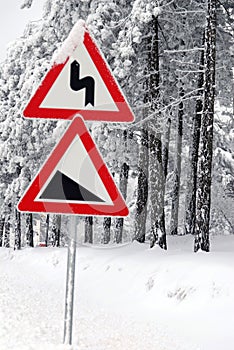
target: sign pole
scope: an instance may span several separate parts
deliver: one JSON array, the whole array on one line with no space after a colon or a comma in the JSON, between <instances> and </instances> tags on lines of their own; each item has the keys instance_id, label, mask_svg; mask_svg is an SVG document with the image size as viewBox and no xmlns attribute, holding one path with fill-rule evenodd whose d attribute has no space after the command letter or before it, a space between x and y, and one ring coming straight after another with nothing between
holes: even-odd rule
<instances>
[{"instance_id":1,"label":"sign pole","mask_svg":"<svg viewBox=\"0 0 234 350\"><path fill-rule=\"evenodd\" d=\"M75 214L70 217L70 226L71 236L69 240L68 248L67 263L67 271L66 286L65 305L64 328L64 336L63 340L64 344L72 345L72 337L73 315L74 294L75 278L75 272L76 252L77 230L77 218Z\"/></svg>"}]
</instances>

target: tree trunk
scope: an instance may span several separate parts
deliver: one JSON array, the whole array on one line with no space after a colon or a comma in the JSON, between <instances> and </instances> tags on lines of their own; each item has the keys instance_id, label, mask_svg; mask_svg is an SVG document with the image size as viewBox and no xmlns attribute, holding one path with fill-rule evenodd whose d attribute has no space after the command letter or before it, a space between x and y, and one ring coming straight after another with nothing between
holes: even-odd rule
<instances>
[{"instance_id":1,"label":"tree trunk","mask_svg":"<svg viewBox=\"0 0 234 350\"><path fill-rule=\"evenodd\" d=\"M204 104L201 123L201 134L200 151L198 169L197 203L196 204L196 219L195 234L194 251L196 252L200 249L204 251L209 251L210 246L209 237L210 205L211 207L211 180L212 166L213 144L213 127L214 111L215 89L215 63L216 41L216 0L208 0L208 8L207 23L205 43L205 60L204 95Z\"/></svg>"},{"instance_id":2,"label":"tree trunk","mask_svg":"<svg viewBox=\"0 0 234 350\"><path fill-rule=\"evenodd\" d=\"M4 231L5 221L5 217L1 216L0 221L0 247L4 246L3 245Z\"/></svg>"},{"instance_id":3,"label":"tree trunk","mask_svg":"<svg viewBox=\"0 0 234 350\"><path fill-rule=\"evenodd\" d=\"M165 249L167 248L164 212L164 179L162 159L162 145L160 129L161 126L159 121L161 117L159 110L160 110L160 94L159 85L160 81L159 66L159 47L158 18L153 16L153 19L151 23L151 35L148 41L148 60L147 64L148 68L148 76L147 83L148 87L147 94L147 101L149 105L150 114L157 112L157 116L149 120L149 168L150 190L150 205L151 227L151 241L150 246L152 247L157 243L161 248Z\"/></svg>"},{"instance_id":4,"label":"tree trunk","mask_svg":"<svg viewBox=\"0 0 234 350\"><path fill-rule=\"evenodd\" d=\"M149 138L150 164L150 185L151 207L151 239L150 248L157 244L163 249L167 249L166 238L165 222L164 213L164 180L162 162L162 149L161 134L159 133L155 134L154 135L152 131Z\"/></svg>"},{"instance_id":5,"label":"tree trunk","mask_svg":"<svg viewBox=\"0 0 234 350\"><path fill-rule=\"evenodd\" d=\"M27 246L34 247L33 234L34 233L33 230L33 216L30 212L30 214L26 214L26 238Z\"/></svg>"},{"instance_id":6,"label":"tree trunk","mask_svg":"<svg viewBox=\"0 0 234 350\"><path fill-rule=\"evenodd\" d=\"M104 244L108 244L110 242L111 232L111 221L112 223L111 217L104 217L103 222L103 233L101 237L101 243ZM114 178L115 173L113 171L112 175Z\"/></svg>"},{"instance_id":7,"label":"tree trunk","mask_svg":"<svg viewBox=\"0 0 234 350\"><path fill-rule=\"evenodd\" d=\"M148 164L149 160L148 147L148 130L146 126L144 126L141 132L141 143L139 152L138 167L138 172L137 195L136 205L135 228L135 232L134 239L141 243L145 242L146 230L147 207L148 193Z\"/></svg>"},{"instance_id":8,"label":"tree trunk","mask_svg":"<svg viewBox=\"0 0 234 350\"><path fill-rule=\"evenodd\" d=\"M174 182L174 186L172 196L171 222L170 223L170 234L173 235L177 235L178 233L178 224L179 202L180 189L181 169L181 159L182 147L183 125L183 120L184 108L182 100L179 104L178 115L177 136L176 156L175 159L174 174L175 178ZM180 93L182 99L183 93L183 92Z\"/></svg>"},{"instance_id":9,"label":"tree trunk","mask_svg":"<svg viewBox=\"0 0 234 350\"><path fill-rule=\"evenodd\" d=\"M21 248L21 214L16 208L15 211L15 242L14 249L20 250Z\"/></svg>"},{"instance_id":10,"label":"tree trunk","mask_svg":"<svg viewBox=\"0 0 234 350\"><path fill-rule=\"evenodd\" d=\"M93 217L91 216L87 216L89 217L85 217L85 237L84 241L85 243L89 243L92 244L93 242Z\"/></svg>"},{"instance_id":11,"label":"tree trunk","mask_svg":"<svg viewBox=\"0 0 234 350\"><path fill-rule=\"evenodd\" d=\"M9 248L10 248L10 226L11 228L10 216L7 216L5 223L5 227L4 242L4 247Z\"/></svg>"},{"instance_id":12,"label":"tree trunk","mask_svg":"<svg viewBox=\"0 0 234 350\"><path fill-rule=\"evenodd\" d=\"M162 154L162 163L164 178L165 183L166 181L166 180L168 172L168 166L169 148L170 138L171 124L171 120L172 119L168 118L166 127L166 131L165 133L163 149Z\"/></svg>"},{"instance_id":13,"label":"tree trunk","mask_svg":"<svg viewBox=\"0 0 234 350\"><path fill-rule=\"evenodd\" d=\"M49 228L50 216L51 215L47 214L46 219L46 228L45 239L45 243L46 247L48 247L49 233Z\"/></svg>"},{"instance_id":14,"label":"tree trunk","mask_svg":"<svg viewBox=\"0 0 234 350\"><path fill-rule=\"evenodd\" d=\"M120 178L120 183L119 188L122 195L125 200L126 200L127 194L128 176L129 174L129 166L125 163L123 163L122 167L121 165ZM116 219L115 236L114 241L117 243L122 243L123 226L124 220L122 217Z\"/></svg>"},{"instance_id":15,"label":"tree trunk","mask_svg":"<svg viewBox=\"0 0 234 350\"><path fill-rule=\"evenodd\" d=\"M61 234L61 215L57 214L59 215L54 215L53 220L52 230L53 238L53 246L59 247L60 246Z\"/></svg>"},{"instance_id":16,"label":"tree trunk","mask_svg":"<svg viewBox=\"0 0 234 350\"><path fill-rule=\"evenodd\" d=\"M101 243L104 244L108 244L110 242L110 238L111 232L110 233L111 223L111 217L105 217L103 221L103 233L101 239Z\"/></svg>"},{"instance_id":17,"label":"tree trunk","mask_svg":"<svg viewBox=\"0 0 234 350\"><path fill-rule=\"evenodd\" d=\"M185 215L184 234L194 234L195 230L196 204L197 177L197 173L198 157L200 137L201 120L201 116L203 105L202 98L203 94L204 74L203 72L204 68L204 51L202 51L201 56L200 62L200 66L199 70L202 71L199 75L198 82L198 98L196 102L196 105L194 118L192 128L189 162L187 186L186 191L185 211ZM204 47L205 34L204 34L202 43Z\"/></svg>"}]
</instances>

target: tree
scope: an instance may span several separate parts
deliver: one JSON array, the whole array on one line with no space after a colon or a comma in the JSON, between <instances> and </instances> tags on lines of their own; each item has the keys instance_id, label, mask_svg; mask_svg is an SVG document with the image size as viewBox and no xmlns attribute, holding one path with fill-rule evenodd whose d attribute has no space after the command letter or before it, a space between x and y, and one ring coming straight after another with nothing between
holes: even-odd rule
<instances>
[{"instance_id":1,"label":"tree","mask_svg":"<svg viewBox=\"0 0 234 350\"><path fill-rule=\"evenodd\" d=\"M85 243L89 243L92 244L93 242L93 217L91 216L87 216L89 217L85 217L85 236L84 241Z\"/></svg>"},{"instance_id":2,"label":"tree","mask_svg":"<svg viewBox=\"0 0 234 350\"><path fill-rule=\"evenodd\" d=\"M152 20L149 24L151 28L151 36L148 43L148 85L147 98L149 105L149 113L155 115L154 118L149 118L149 168L150 190L150 206L151 228L151 234L152 235L151 244L152 248L157 242L162 249L167 249L165 224L164 215L164 177L162 161L162 147L160 117L160 85L159 58L159 31L158 16L152 16Z\"/></svg>"},{"instance_id":3,"label":"tree","mask_svg":"<svg viewBox=\"0 0 234 350\"><path fill-rule=\"evenodd\" d=\"M52 231L52 238L53 236L52 245L58 247L59 247L61 242L61 215L58 214L53 216Z\"/></svg>"},{"instance_id":4,"label":"tree","mask_svg":"<svg viewBox=\"0 0 234 350\"><path fill-rule=\"evenodd\" d=\"M0 247L4 246L3 245L4 230L5 222L5 217L1 217L0 220Z\"/></svg>"},{"instance_id":5,"label":"tree","mask_svg":"<svg viewBox=\"0 0 234 350\"><path fill-rule=\"evenodd\" d=\"M49 228L50 220L50 216L48 213L46 216L46 228L45 239L45 243L46 247L48 246L49 238Z\"/></svg>"},{"instance_id":6,"label":"tree","mask_svg":"<svg viewBox=\"0 0 234 350\"><path fill-rule=\"evenodd\" d=\"M148 174L149 158L148 147L149 149L148 130L147 125L143 125L141 132L141 140L139 153L138 164L138 177L137 190L136 209L135 224L135 228L134 239L141 243L145 243L146 233L146 223L147 213L148 191Z\"/></svg>"},{"instance_id":7,"label":"tree","mask_svg":"<svg viewBox=\"0 0 234 350\"><path fill-rule=\"evenodd\" d=\"M119 189L122 194L124 199L126 200L127 194L127 188L129 172L129 168L128 164L124 162L121 167L120 178L120 182ZM123 229L124 218L122 217L116 219L115 236L114 240L115 240L116 243L122 243Z\"/></svg>"},{"instance_id":8,"label":"tree","mask_svg":"<svg viewBox=\"0 0 234 350\"><path fill-rule=\"evenodd\" d=\"M180 187L181 177L181 166L182 148L183 126L183 122L184 108L183 101L179 102L178 113L177 131L176 150L175 160L174 171L174 185L172 197L171 221L170 234L173 235L177 235L178 233L178 226L179 204ZM183 93L184 95L183 89L180 94L182 99Z\"/></svg>"},{"instance_id":9,"label":"tree","mask_svg":"<svg viewBox=\"0 0 234 350\"><path fill-rule=\"evenodd\" d=\"M166 180L168 172L168 166L169 148L170 139L171 125L171 118L168 118L166 125L166 129L165 131L163 147L162 154L162 162L163 172L165 181L166 183Z\"/></svg>"},{"instance_id":10,"label":"tree","mask_svg":"<svg viewBox=\"0 0 234 350\"><path fill-rule=\"evenodd\" d=\"M209 238L210 209L211 205L211 180L212 166L213 144L213 129L214 111L215 89L215 64L216 42L216 12L217 4L216 0L208 0L207 19L207 24L205 38L205 62L204 67L205 71L204 84L204 100L201 124L201 139L198 169L197 203L196 210L196 226L194 248L195 252L199 250L209 251L210 247Z\"/></svg>"},{"instance_id":11,"label":"tree","mask_svg":"<svg viewBox=\"0 0 234 350\"><path fill-rule=\"evenodd\" d=\"M197 171L198 157L200 137L201 120L201 116L203 104L202 97L203 97L204 71L204 51L201 51L200 66L199 68L200 72L198 76L198 82L197 86L198 88L196 104L194 116L193 120L191 137L189 162L188 171L187 189L185 206L185 215L184 234L194 234L195 227L196 207L196 201L197 179ZM204 46L205 35L203 35L202 46Z\"/></svg>"}]
</instances>

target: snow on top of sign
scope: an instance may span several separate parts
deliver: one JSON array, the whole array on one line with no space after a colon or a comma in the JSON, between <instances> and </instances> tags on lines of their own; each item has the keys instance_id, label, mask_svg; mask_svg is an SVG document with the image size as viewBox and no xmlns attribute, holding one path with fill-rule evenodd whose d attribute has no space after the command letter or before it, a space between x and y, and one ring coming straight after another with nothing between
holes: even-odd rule
<instances>
[{"instance_id":1,"label":"snow on top of sign","mask_svg":"<svg viewBox=\"0 0 234 350\"><path fill-rule=\"evenodd\" d=\"M85 21L81 19L76 22L76 23L73 27L70 33L66 39L63 43L60 49L53 55L52 59L55 64L61 64L65 62L66 60L72 53L75 49L79 43L82 43L84 39L85 27Z\"/></svg>"}]
</instances>

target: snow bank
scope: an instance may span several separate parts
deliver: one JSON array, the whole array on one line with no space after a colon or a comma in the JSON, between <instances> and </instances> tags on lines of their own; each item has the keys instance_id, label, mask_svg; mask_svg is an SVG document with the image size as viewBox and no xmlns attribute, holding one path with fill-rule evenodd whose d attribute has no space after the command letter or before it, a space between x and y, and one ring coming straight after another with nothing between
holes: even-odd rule
<instances>
[{"instance_id":1,"label":"snow bank","mask_svg":"<svg viewBox=\"0 0 234 350\"><path fill-rule=\"evenodd\" d=\"M74 324L74 346L72 350L225 350L233 350L234 344L233 326L234 322L234 237L228 236L212 237L212 253L203 253L193 254L192 249L192 237L169 237L167 253L156 247L150 250L147 245L135 243L116 247L117 246L79 246L77 252L77 261ZM25 249L19 252L0 248L0 350L36 350L40 349L59 350L71 349L62 345L66 265L67 249L46 248Z\"/></svg>"}]
</instances>

